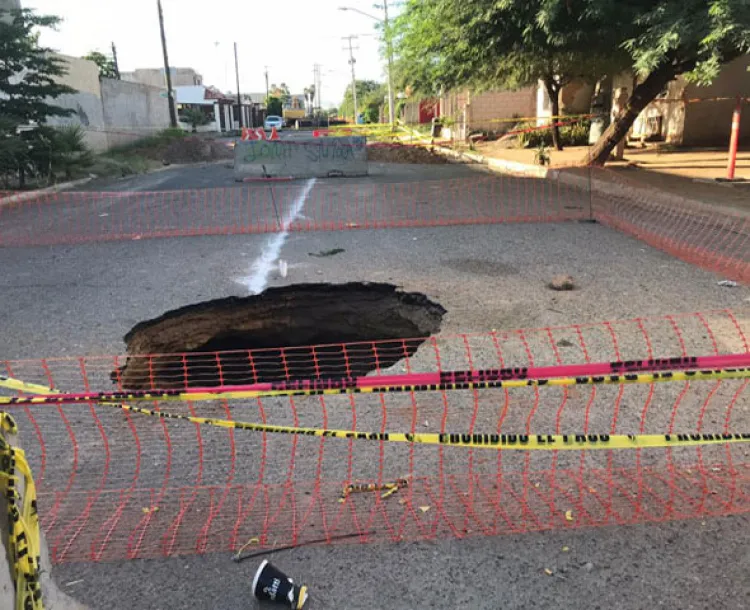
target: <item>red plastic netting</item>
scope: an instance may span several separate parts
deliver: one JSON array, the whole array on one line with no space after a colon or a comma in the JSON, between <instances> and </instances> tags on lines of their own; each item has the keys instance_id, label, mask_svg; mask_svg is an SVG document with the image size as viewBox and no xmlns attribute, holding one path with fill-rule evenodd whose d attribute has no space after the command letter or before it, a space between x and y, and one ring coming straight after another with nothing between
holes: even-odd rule
<instances>
[{"instance_id":1,"label":"red plastic netting","mask_svg":"<svg viewBox=\"0 0 750 610\"><path fill-rule=\"evenodd\" d=\"M40 512L54 561L102 560L235 550L255 537L260 547L271 547L354 534L359 541L425 539L657 521L750 511L750 446L744 444L686 448L586 451L522 452L272 434L210 427L125 412L109 405L82 405L12 407L39 487ZM173 413L270 424L378 432L407 432L641 434L747 432L750 428L748 379L605 386L538 387L146 403L140 405ZM233 382L364 374L369 376L527 366L550 366L667 357L749 353L750 311L721 311L587 325L434 337L421 341L397 341L214 354L174 355L169 362L188 362L188 370L175 376L162 355L131 359L133 375L125 385L142 387L193 386L190 380ZM124 355L1 362L0 374L70 392L113 390L123 386ZM341 503L342 488L353 483L384 485L405 478L410 484L385 497L384 489L352 493ZM380 365L402 358L387 368Z\"/></svg>"},{"instance_id":2,"label":"red plastic netting","mask_svg":"<svg viewBox=\"0 0 750 610\"><path fill-rule=\"evenodd\" d=\"M388 228L494 223L593 220L635 236L679 258L743 282L750 282L750 218L741 212L699 203L637 185L611 172L594 171L594 187L586 176L552 171L547 179L503 175L447 180L393 183L308 183L217 189L141 192L69 192L26 195L21 199L0 197L0 246L30 246L182 236L249 234L267 232Z\"/></svg>"}]
</instances>

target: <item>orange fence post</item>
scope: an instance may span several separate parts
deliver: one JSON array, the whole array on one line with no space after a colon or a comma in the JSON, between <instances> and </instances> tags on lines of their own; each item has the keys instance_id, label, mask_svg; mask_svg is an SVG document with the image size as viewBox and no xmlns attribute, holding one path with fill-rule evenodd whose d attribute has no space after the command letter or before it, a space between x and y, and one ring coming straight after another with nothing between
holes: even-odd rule
<instances>
[{"instance_id":1,"label":"orange fence post","mask_svg":"<svg viewBox=\"0 0 750 610\"><path fill-rule=\"evenodd\" d=\"M741 112L742 99L738 96L736 106L733 115L730 141L728 167L727 170L727 180L733 180L735 175L736 162L739 140Z\"/></svg>"}]
</instances>

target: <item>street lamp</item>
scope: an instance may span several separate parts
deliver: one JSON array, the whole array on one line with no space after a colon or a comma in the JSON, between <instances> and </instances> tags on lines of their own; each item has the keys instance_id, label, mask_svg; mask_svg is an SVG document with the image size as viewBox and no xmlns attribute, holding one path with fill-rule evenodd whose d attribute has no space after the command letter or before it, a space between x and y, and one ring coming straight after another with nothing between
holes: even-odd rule
<instances>
[{"instance_id":1,"label":"street lamp","mask_svg":"<svg viewBox=\"0 0 750 610\"><path fill-rule=\"evenodd\" d=\"M384 11L384 19L379 18L361 10L353 7L339 7L338 10L355 12L367 17L383 25L387 51L388 73L388 91L389 113L389 122L393 128L395 125L395 106L393 84L392 80L393 68L393 51L391 38L390 34L388 8L387 0L384 0L382 7Z\"/></svg>"}]
</instances>

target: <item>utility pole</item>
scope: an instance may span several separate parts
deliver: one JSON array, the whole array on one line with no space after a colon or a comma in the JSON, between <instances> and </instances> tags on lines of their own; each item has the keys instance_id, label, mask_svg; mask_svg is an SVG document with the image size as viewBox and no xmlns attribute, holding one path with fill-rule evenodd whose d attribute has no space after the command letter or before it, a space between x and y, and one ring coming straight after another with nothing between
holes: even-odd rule
<instances>
[{"instance_id":1,"label":"utility pole","mask_svg":"<svg viewBox=\"0 0 750 610\"><path fill-rule=\"evenodd\" d=\"M268 66L264 66L265 72L264 71L265 76L266 90L266 104L267 106L269 95L270 95L269 88L269 77Z\"/></svg>"},{"instance_id":2,"label":"utility pole","mask_svg":"<svg viewBox=\"0 0 750 610\"><path fill-rule=\"evenodd\" d=\"M343 40L348 40L349 60L351 66L352 86L353 105L354 111L354 123L357 124L358 112L358 107L355 72L355 67L356 59L354 58L353 51L352 40L358 38L357 36L351 35L347 37L342 37Z\"/></svg>"},{"instance_id":3,"label":"utility pole","mask_svg":"<svg viewBox=\"0 0 750 610\"><path fill-rule=\"evenodd\" d=\"M320 109L321 95L320 89L321 89L320 77L321 73L321 64L314 64L314 83L315 91L313 99L313 112Z\"/></svg>"},{"instance_id":4,"label":"utility pole","mask_svg":"<svg viewBox=\"0 0 750 610\"><path fill-rule=\"evenodd\" d=\"M244 128L243 115L242 102L240 90L239 66L238 61L238 51L237 44L235 41L234 45L235 65L236 77L238 110L239 124L240 129Z\"/></svg>"},{"instance_id":5,"label":"utility pole","mask_svg":"<svg viewBox=\"0 0 750 610\"><path fill-rule=\"evenodd\" d=\"M157 0L158 13L159 17L161 37L166 80L170 119L170 124L172 128L177 128L177 119L174 98L172 88L171 74L170 70L166 39L164 24L164 20L161 0Z\"/></svg>"},{"instance_id":6,"label":"utility pole","mask_svg":"<svg viewBox=\"0 0 750 610\"><path fill-rule=\"evenodd\" d=\"M388 58L388 90L389 112L389 121L392 127L395 128L395 103L393 85L393 51L391 35L389 24L388 5L388 0L383 0L384 20L384 33L386 40L386 46Z\"/></svg>"},{"instance_id":7,"label":"utility pole","mask_svg":"<svg viewBox=\"0 0 750 610\"><path fill-rule=\"evenodd\" d=\"M113 41L111 44L113 60L116 79L120 80L121 76L120 75L119 66L116 47Z\"/></svg>"}]
</instances>

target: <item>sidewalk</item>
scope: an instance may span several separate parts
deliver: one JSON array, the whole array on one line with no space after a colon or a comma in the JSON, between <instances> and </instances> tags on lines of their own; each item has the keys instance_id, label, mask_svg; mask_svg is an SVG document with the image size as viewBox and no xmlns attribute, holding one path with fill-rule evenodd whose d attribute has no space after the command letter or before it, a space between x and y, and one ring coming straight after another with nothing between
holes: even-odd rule
<instances>
[{"instance_id":1,"label":"sidewalk","mask_svg":"<svg viewBox=\"0 0 750 610\"><path fill-rule=\"evenodd\" d=\"M738 153L736 178L746 178L748 182L725 183L715 182L714 178L726 177L727 152L715 150L690 150L660 151L652 147L645 149L626 149L624 161L608 163L605 171L595 170L597 180L621 177L631 183L647 188L657 189L667 193L706 204L725 207L750 214L750 149ZM534 149L501 149L493 143L477 144L476 154L497 171L504 171L544 176L550 171L561 170L561 175L588 177L588 169L580 167L589 147L573 147L560 151L549 150L552 166L548 169L534 164Z\"/></svg>"}]
</instances>

